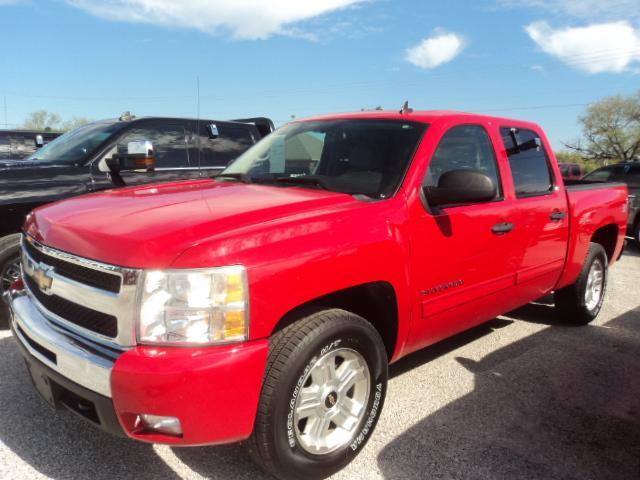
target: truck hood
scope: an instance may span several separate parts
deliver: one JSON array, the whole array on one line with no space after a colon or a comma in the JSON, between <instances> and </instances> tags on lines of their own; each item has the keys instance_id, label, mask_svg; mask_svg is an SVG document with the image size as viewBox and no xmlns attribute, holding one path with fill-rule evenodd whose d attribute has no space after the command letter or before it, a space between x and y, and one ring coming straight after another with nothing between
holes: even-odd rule
<instances>
[{"instance_id":1,"label":"truck hood","mask_svg":"<svg viewBox=\"0 0 640 480\"><path fill-rule=\"evenodd\" d=\"M313 216L361 203L349 195L304 188L271 186L209 180L198 180L111 190L62 201L36 209L26 220L25 231L45 245L83 257L119 266L137 268L166 268L186 249L214 239L218 236L242 235L250 237L255 228L264 228L264 224L295 216Z\"/></svg>"}]
</instances>

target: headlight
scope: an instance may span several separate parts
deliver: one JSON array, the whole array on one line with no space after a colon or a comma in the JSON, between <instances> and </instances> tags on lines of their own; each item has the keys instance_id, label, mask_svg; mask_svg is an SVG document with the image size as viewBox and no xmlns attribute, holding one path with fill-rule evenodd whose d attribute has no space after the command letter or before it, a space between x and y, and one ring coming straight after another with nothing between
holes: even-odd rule
<instances>
[{"instance_id":1,"label":"headlight","mask_svg":"<svg viewBox=\"0 0 640 480\"><path fill-rule=\"evenodd\" d=\"M149 271L145 273L141 303L138 331L138 339L141 343L178 345L185 344L208 344L225 343L246 340L248 335L248 292L246 270L242 265L211 269Z\"/></svg>"}]
</instances>

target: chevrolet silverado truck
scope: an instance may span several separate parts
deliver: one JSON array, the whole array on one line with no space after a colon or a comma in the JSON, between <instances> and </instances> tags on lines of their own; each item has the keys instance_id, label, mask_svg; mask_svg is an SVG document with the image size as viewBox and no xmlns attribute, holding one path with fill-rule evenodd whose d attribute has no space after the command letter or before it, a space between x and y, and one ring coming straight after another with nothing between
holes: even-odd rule
<instances>
[{"instance_id":1,"label":"chevrolet silverado truck","mask_svg":"<svg viewBox=\"0 0 640 480\"><path fill-rule=\"evenodd\" d=\"M234 121L223 121L150 117L137 118L127 113L117 119L95 122L78 128L58 138L47 136L42 140L50 143L23 160L0 160L0 296L19 275L19 252L20 230L27 213L37 206L84 193L119 186L173 180L197 178L223 170L229 163L273 129L271 120L264 118L242 119ZM141 145L154 149L155 168L144 168L133 171L111 172L104 161L113 157L114 152L122 156L130 147L137 148ZM6 314L0 301L0 324L6 323ZM0 135L0 154L3 141Z\"/></svg>"},{"instance_id":2,"label":"chevrolet silverado truck","mask_svg":"<svg viewBox=\"0 0 640 480\"><path fill-rule=\"evenodd\" d=\"M544 133L535 123L452 112L396 112L366 112L318 117L288 124L257 143L215 178L135 187L94 193L39 208L27 217L22 236L22 276L7 293L12 313L11 324L35 387L51 406L66 408L107 431L141 441L182 446L245 442L254 461L279 479L324 478L344 467L360 452L373 433L387 394L388 364L450 336L554 292L559 318L572 325L584 325L596 318L604 301L609 268L621 255L627 220L627 188L624 184L602 183L566 186Z\"/></svg>"}]
</instances>

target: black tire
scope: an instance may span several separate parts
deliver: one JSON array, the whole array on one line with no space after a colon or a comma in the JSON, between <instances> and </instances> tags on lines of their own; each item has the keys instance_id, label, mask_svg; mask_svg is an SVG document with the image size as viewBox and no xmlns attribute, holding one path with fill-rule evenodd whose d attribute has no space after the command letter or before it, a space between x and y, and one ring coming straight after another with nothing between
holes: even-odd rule
<instances>
[{"instance_id":1,"label":"black tire","mask_svg":"<svg viewBox=\"0 0 640 480\"><path fill-rule=\"evenodd\" d=\"M7 307L2 299L2 296L10 284L10 277L13 277L16 264L20 257L20 234L13 234L0 238L0 329L8 328L8 314Z\"/></svg>"},{"instance_id":2,"label":"black tire","mask_svg":"<svg viewBox=\"0 0 640 480\"><path fill-rule=\"evenodd\" d=\"M635 243L636 248L640 249L640 218L638 218L635 223L632 234L633 234L633 238Z\"/></svg>"},{"instance_id":3,"label":"black tire","mask_svg":"<svg viewBox=\"0 0 640 480\"><path fill-rule=\"evenodd\" d=\"M270 351L254 431L247 444L250 455L261 468L280 479L323 479L335 473L350 463L364 446L375 428L385 399L388 373L388 358L383 342L375 328L363 318L344 310L332 309L312 314L292 324L272 337L270 344ZM368 401L364 401L363 414L353 428L353 434L346 443L333 451L318 455L313 454L303 447L298 433L300 425L294 425L294 409L298 395L304 387L304 379L309 376L313 366L327 355L338 355L345 351L355 351L367 364L369 375Z\"/></svg>"},{"instance_id":4,"label":"black tire","mask_svg":"<svg viewBox=\"0 0 640 480\"><path fill-rule=\"evenodd\" d=\"M598 315L602 307L606 293L608 278L608 262L607 255L603 247L599 244L591 243L581 272L577 280L574 284L556 291L554 295L556 308L562 321L569 324L576 325L586 325L593 321ZM589 286L589 275L595 263L599 263L603 268L603 276L600 296L596 304L591 307L587 306L586 295L587 289Z\"/></svg>"}]
</instances>

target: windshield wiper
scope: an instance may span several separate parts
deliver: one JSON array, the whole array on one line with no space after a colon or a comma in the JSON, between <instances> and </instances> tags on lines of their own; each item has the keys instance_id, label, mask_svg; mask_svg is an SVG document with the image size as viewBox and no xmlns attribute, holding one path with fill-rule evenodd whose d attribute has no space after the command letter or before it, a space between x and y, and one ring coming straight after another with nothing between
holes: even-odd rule
<instances>
[{"instance_id":1,"label":"windshield wiper","mask_svg":"<svg viewBox=\"0 0 640 480\"><path fill-rule=\"evenodd\" d=\"M306 185L312 185L317 186L325 190L331 190L325 180L320 178L316 176L306 175L300 176L288 176L278 177L274 180L279 183L284 183Z\"/></svg>"},{"instance_id":2,"label":"windshield wiper","mask_svg":"<svg viewBox=\"0 0 640 480\"><path fill-rule=\"evenodd\" d=\"M251 178L248 174L244 173L222 173L218 175L213 177L214 179L223 178L238 180L242 182L247 184L252 183L252 179Z\"/></svg>"}]
</instances>

